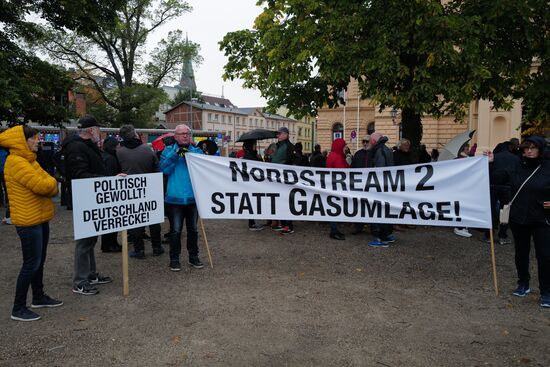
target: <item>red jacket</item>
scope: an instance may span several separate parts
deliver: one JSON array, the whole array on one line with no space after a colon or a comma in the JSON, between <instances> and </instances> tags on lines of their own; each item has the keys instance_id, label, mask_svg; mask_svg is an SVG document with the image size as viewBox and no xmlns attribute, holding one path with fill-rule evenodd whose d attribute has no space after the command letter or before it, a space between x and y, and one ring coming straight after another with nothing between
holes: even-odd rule
<instances>
[{"instance_id":1,"label":"red jacket","mask_svg":"<svg viewBox=\"0 0 550 367\"><path fill-rule=\"evenodd\" d=\"M344 148L346 145L345 139L338 138L333 141L331 151L327 157L326 166L328 168L350 168L350 166L346 160L346 156L344 152Z\"/></svg>"}]
</instances>

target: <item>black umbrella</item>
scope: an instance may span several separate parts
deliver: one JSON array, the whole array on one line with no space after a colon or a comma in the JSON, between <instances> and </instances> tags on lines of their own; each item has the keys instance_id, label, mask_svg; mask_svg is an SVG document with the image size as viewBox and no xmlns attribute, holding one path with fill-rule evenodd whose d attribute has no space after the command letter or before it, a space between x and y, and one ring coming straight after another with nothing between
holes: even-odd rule
<instances>
[{"instance_id":1,"label":"black umbrella","mask_svg":"<svg viewBox=\"0 0 550 367\"><path fill-rule=\"evenodd\" d=\"M275 131L263 129L255 129L241 135L237 141L238 142L242 142L246 140L262 140L267 139L276 138L277 134L277 132Z\"/></svg>"},{"instance_id":2,"label":"black umbrella","mask_svg":"<svg viewBox=\"0 0 550 367\"><path fill-rule=\"evenodd\" d=\"M212 140L206 139L207 140L203 140L198 143L197 146L203 150L206 154L211 155L215 155L218 150L218 147L216 143ZM205 150L204 145L206 145L206 152Z\"/></svg>"}]
</instances>

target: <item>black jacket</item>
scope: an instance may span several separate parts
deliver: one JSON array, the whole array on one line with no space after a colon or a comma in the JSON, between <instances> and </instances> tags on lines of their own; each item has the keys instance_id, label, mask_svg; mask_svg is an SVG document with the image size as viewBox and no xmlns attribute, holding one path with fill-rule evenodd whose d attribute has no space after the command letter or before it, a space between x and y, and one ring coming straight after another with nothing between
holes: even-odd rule
<instances>
[{"instance_id":1,"label":"black jacket","mask_svg":"<svg viewBox=\"0 0 550 367\"><path fill-rule=\"evenodd\" d=\"M66 138L62 144L63 153L65 160L65 167L67 178L72 179L89 178L105 176L106 174L105 166L99 148L89 139L83 140L77 133Z\"/></svg>"},{"instance_id":2,"label":"black jacket","mask_svg":"<svg viewBox=\"0 0 550 367\"><path fill-rule=\"evenodd\" d=\"M516 164L511 180L512 196L516 193L527 177L535 170L537 166L541 165L538 171L527 182L521 190L513 202L510 213L510 221L519 224L541 224L550 225L550 210L543 208L543 201L550 201L550 161L541 159L532 160L524 158L522 161Z\"/></svg>"},{"instance_id":3,"label":"black jacket","mask_svg":"<svg viewBox=\"0 0 550 367\"><path fill-rule=\"evenodd\" d=\"M364 168L368 167L369 151L365 149L359 149L354 155L352 159L351 167L354 168Z\"/></svg>"},{"instance_id":4,"label":"black jacket","mask_svg":"<svg viewBox=\"0 0 550 367\"><path fill-rule=\"evenodd\" d=\"M325 168L326 166L326 159L324 155L320 152L316 151L314 151L310 157L310 166L315 167L321 167Z\"/></svg>"},{"instance_id":5,"label":"black jacket","mask_svg":"<svg viewBox=\"0 0 550 367\"><path fill-rule=\"evenodd\" d=\"M491 185L506 186L510 185L512 176L514 175L517 168L516 166L520 163L520 159L514 154L507 149L504 149L494 154L494 158L493 162L489 164L489 168L490 180Z\"/></svg>"},{"instance_id":6,"label":"black jacket","mask_svg":"<svg viewBox=\"0 0 550 367\"><path fill-rule=\"evenodd\" d=\"M102 156L105 166L106 174L110 176L114 176L120 173L121 171L116 154L116 146L118 145L118 141L114 139L110 140L107 140L104 142Z\"/></svg>"},{"instance_id":7,"label":"black jacket","mask_svg":"<svg viewBox=\"0 0 550 367\"><path fill-rule=\"evenodd\" d=\"M411 152L405 152L398 150L397 150L393 153L394 161L394 165L396 166L409 165L414 163L412 157Z\"/></svg>"}]
</instances>

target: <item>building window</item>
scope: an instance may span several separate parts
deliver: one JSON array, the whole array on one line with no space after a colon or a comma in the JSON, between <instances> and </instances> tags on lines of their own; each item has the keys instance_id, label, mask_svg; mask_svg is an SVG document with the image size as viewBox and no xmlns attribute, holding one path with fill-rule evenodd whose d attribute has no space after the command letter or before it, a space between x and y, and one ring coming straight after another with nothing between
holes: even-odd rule
<instances>
[{"instance_id":1,"label":"building window","mask_svg":"<svg viewBox=\"0 0 550 367\"><path fill-rule=\"evenodd\" d=\"M236 117L236 122L235 123L236 125L240 125L240 117Z\"/></svg>"},{"instance_id":2,"label":"building window","mask_svg":"<svg viewBox=\"0 0 550 367\"><path fill-rule=\"evenodd\" d=\"M208 120L209 122L212 121L212 113L208 113Z\"/></svg>"},{"instance_id":3,"label":"building window","mask_svg":"<svg viewBox=\"0 0 550 367\"><path fill-rule=\"evenodd\" d=\"M374 133L375 131L375 122L373 121L369 123L368 122L367 129L367 134L370 135Z\"/></svg>"},{"instance_id":4,"label":"building window","mask_svg":"<svg viewBox=\"0 0 550 367\"><path fill-rule=\"evenodd\" d=\"M221 121L223 122L221 123L225 123L225 117L227 116L223 115L220 117L222 117Z\"/></svg>"},{"instance_id":5,"label":"building window","mask_svg":"<svg viewBox=\"0 0 550 367\"><path fill-rule=\"evenodd\" d=\"M214 117L214 121L218 121L219 117L218 114L215 114Z\"/></svg>"},{"instance_id":6,"label":"building window","mask_svg":"<svg viewBox=\"0 0 550 367\"><path fill-rule=\"evenodd\" d=\"M332 129L332 140L338 139L339 138L343 138L343 125L340 123L334 123Z\"/></svg>"},{"instance_id":7,"label":"building window","mask_svg":"<svg viewBox=\"0 0 550 367\"><path fill-rule=\"evenodd\" d=\"M228 116L228 123L231 124L232 122L232 116Z\"/></svg>"},{"instance_id":8,"label":"building window","mask_svg":"<svg viewBox=\"0 0 550 367\"><path fill-rule=\"evenodd\" d=\"M298 136L301 137L302 135L302 129L300 126L298 129Z\"/></svg>"}]
</instances>

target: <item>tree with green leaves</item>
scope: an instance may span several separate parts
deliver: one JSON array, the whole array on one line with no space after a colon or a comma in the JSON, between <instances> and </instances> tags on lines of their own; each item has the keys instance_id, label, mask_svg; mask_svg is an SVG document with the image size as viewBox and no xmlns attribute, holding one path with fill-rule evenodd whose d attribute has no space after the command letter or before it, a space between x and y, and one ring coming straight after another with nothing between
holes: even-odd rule
<instances>
[{"instance_id":1,"label":"tree with green leaves","mask_svg":"<svg viewBox=\"0 0 550 367\"><path fill-rule=\"evenodd\" d=\"M0 71L0 120L14 120L22 118L25 122L30 121L46 124L60 124L75 115L67 101L68 91L74 87L74 81L63 68L49 63L37 57L29 45L42 37L42 30L34 20L38 18L48 23L51 28L77 30L85 33L92 23L101 20L105 26L114 26L114 11L125 1L121 0L99 0L92 2L85 0L24 0L14 1L0 0Z\"/></svg>"},{"instance_id":2,"label":"tree with green leaves","mask_svg":"<svg viewBox=\"0 0 550 367\"><path fill-rule=\"evenodd\" d=\"M191 10L187 2L176 0L129 0L115 14L115 26L111 27L100 22L90 25L89 29L66 32L50 27L46 30L45 47L53 59L77 67L79 73L96 89L107 104L119 112L114 124L132 123L137 126L147 126L154 112L167 97L159 87L160 83L177 78L178 66L187 58L200 62L199 46L184 39L182 32L178 30L169 32L166 39L161 40L156 47L148 56L149 61L145 60L145 44L149 35L167 22ZM113 83L101 83L105 78Z\"/></svg>"},{"instance_id":3,"label":"tree with green leaves","mask_svg":"<svg viewBox=\"0 0 550 367\"><path fill-rule=\"evenodd\" d=\"M392 107L402 110L403 136L409 138L417 147L422 137L421 116L426 114L439 117L445 114L462 117L469 101L480 98L491 99L497 108L507 108L510 102L510 88L501 88L499 74L503 67L482 61L484 54L479 51L491 46L485 44L482 35L488 14L467 14L461 1L443 3L438 0L375 0L366 2L357 0L270 0L259 2L265 4L264 10L256 19L253 30L244 30L228 33L220 43L220 47L228 57L224 77L229 79L242 78L246 87L259 89L271 108L283 105L296 115L314 114L322 106L334 107L344 103L340 90L347 88L350 79L357 79L363 98L372 98L381 108ZM480 2L489 8L494 2L486 0Z\"/></svg>"}]
</instances>

